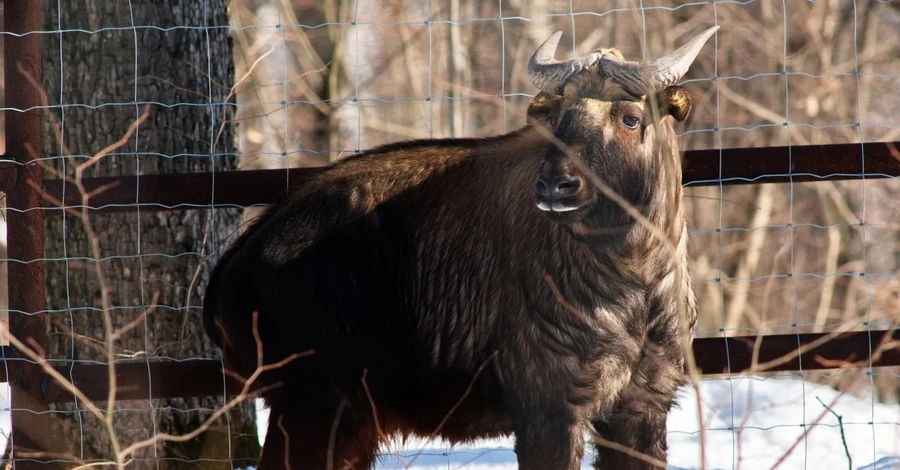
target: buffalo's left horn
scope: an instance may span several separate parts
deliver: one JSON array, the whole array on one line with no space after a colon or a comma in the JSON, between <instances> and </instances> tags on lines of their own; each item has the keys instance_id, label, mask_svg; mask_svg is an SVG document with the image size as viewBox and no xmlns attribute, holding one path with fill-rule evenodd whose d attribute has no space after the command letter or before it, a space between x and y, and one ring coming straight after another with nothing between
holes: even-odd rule
<instances>
[{"instance_id":1,"label":"buffalo's left horn","mask_svg":"<svg viewBox=\"0 0 900 470\"><path fill-rule=\"evenodd\" d=\"M721 27L716 25L699 34L675 51L654 61L651 69L652 73L651 84L657 91L668 87L674 84L684 76L707 40Z\"/></svg>"},{"instance_id":2,"label":"buffalo's left horn","mask_svg":"<svg viewBox=\"0 0 900 470\"><path fill-rule=\"evenodd\" d=\"M584 57L561 62L553 58L563 31L557 31L544 41L531 58L528 64L528 77L531 83L540 90L555 95L560 95L567 80L583 70L597 63L600 59L600 55L596 52Z\"/></svg>"},{"instance_id":3,"label":"buffalo's left horn","mask_svg":"<svg viewBox=\"0 0 900 470\"><path fill-rule=\"evenodd\" d=\"M716 25L701 33L676 50L649 63L623 61L609 54L603 56L601 60L601 70L603 74L612 78L636 95L646 94L648 90L657 91L664 89L672 85L682 78L687 71L705 43L721 26Z\"/></svg>"}]
</instances>

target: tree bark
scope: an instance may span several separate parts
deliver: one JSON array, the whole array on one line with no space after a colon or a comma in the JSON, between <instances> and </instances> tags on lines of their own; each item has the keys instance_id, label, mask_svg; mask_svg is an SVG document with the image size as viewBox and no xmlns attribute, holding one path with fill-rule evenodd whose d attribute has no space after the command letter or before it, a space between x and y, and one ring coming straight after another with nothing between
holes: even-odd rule
<instances>
[{"instance_id":1,"label":"tree bark","mask_svg":"<svg viewBox=\"0 0 900 470\"><path fill-rule=\"evenodd\" d=\"M84 176L226 171L236 168L232 123L233 101L229 93L234 79L232 50L225 7L220 0L159 2L155 0L44 0L44 30L65 32L43 36L44 75L42 80L61 139L48 126L44 152L48 166L72 176L74 167L125 135L149 102L149 116L123 146L95 164ZM102 283L95 274L96 261L89 234L77 216L48 217L46 224L47 357L61 361L56 364L106 362L104 310L109 312L114 330L135 322L136 327L114 342L115 361L142 361L148 358L214 357L217 352L200 327L201 299L212 262L207 258L238 230L238 213L232 209L126 213L90 217L90 225L99 240ZM252 400L235 409L199 437L186 443L159 443L136 452L129 469L239 468L254 464L259 454ZM115 433L122 447L159 433L183 434L200 426L223 399L203 398L122 402L115 405ZM113 442L103 424L81 406L57 406L64 440L71 443L68 450L77 463L114 459Z\"/></svg>"}]
</instances>

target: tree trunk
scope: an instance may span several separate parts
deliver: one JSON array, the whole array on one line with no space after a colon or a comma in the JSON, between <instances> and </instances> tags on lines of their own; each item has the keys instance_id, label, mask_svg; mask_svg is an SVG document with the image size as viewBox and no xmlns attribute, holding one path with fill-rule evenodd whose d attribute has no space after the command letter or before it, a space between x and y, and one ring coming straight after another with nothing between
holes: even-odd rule
<instances>
[{"instance_id":1,"label":"tree trunk","mask_svg":"<svg viewBox=\"0 0 900 470\"><path fill-rule=\"evenodd\" d=\"M66 32L43 36L44 85L61 138L48 127L44 152L48 166L72 176L75 167L128 134L128 130L149 103L149 116L124 145L94 165L84 176L226 171L236 168L232 124L233 100L229 94L233 79L233 60L225 6L219 1L94 0L44 1L43 29ZM88 233L78 216L48 217L46 224L47 356L68 363L106 362L104 310L110 313L114 330L135 322L136 327L114 342L115 361L143 361L147 358L213 357L217 352L200 327L201 300L212 262L207 257L239 229L236 210L145 211L90 217L90 225L99 240L102 283L94 273L97 266ZM128 469L239 468L254 464L259 454L252 400L234 410L199 437L186 443L160 443L137 451ZM184 434L200 426L223 399L204 398L121 402L115 406L115 433L122 447L159 433ZM58 406L57 410L71 455L78 463L114 459L112 439L103 424L81 406Z\"/></svg>"}]
</instances>

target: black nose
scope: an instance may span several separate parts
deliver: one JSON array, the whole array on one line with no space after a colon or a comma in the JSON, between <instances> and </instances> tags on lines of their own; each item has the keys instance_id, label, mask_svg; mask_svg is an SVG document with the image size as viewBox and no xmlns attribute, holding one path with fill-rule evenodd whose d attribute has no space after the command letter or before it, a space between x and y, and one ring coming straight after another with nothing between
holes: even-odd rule
<instances>
[{"instance_id":1,"label":"black nose","mask_svg":"<svg viewBox=\"0 0 900 470\"><path fill-rule=\"evenodd\" d=\"M550 178L544 177L543 175L538 177L536 185L536 189L539 196L545 200L559 199L571 196L579 192L583 184L582 178L566 175Z\"/></svg>"}]
</instances>

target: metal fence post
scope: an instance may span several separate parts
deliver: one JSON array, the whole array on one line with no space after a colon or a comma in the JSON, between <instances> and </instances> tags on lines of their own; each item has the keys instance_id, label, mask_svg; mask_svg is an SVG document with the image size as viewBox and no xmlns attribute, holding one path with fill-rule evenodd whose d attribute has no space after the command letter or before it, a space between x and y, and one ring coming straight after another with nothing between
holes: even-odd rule
<instances>
[{"instance_id":1,"label":"metal fence post","mask_svg":"<svg viewBox=\"0 0 900 470\"><path fill-rule=\"evenodd\" d=\"M4 30L10 33L4 40L6 106L20 111L6 111L6 155L14 160L15 177L12 188L8 190L8 234L9 320L11 333L21 340L39 345L44 344L45 330L43 309L45 305L44 265L40 260L44 253L43 211L39 209L42 199L39 189L42 179L42 167L38 158L42 153L40 93L28 77L39 83L41 79L41 35L28 33L40 30L40 1L4 0ZM12 457L16 469L47 468L42 462L58 451L61 444L52 434L52 414L40 412L48 410L41 389L41 367L31 361L16 359L8 362L10 372L12 423Z\"/></svg>"}]
</instances>

